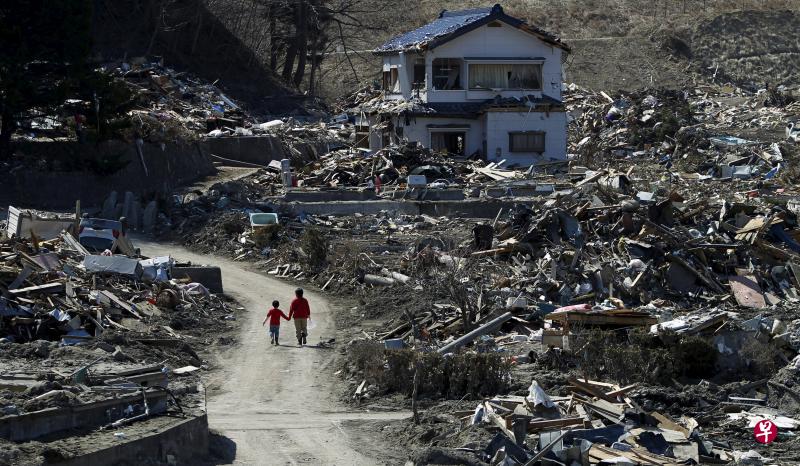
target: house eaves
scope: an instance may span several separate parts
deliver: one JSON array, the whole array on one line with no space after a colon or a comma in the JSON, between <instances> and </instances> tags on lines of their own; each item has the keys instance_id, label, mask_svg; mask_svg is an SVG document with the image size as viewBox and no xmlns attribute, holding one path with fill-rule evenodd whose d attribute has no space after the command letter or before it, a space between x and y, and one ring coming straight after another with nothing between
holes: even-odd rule
<instances>
[{"instance_id":1,"label":"house eaves","mask_svg":"<svg viewBox=\"0 0 800 466\"><path fill-rule=\"evenodd\" d=\"M567 52L571 51L570 47L563 43L558 37L539 28L528 24L523 21L505 14L501 6L497 4L490 8L484 8L449 12L444 10L436 20L417 29L400 35L393 38L375 49L373 53L377 55L393 55L401 52L416 52L430 50L487 24L494 21L500 21L532 35L553 46L561 48Z\"/></svg>"}]
</instances>

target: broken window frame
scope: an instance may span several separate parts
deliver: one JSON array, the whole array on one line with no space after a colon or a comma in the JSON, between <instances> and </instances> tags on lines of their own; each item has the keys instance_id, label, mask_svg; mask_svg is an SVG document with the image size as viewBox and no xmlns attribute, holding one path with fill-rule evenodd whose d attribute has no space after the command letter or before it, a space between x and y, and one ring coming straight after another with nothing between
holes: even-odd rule
<instances>
[{"instance_id":1,"label":"broken window frame","mask_svg":"<svg viewBox=\"0 0 800 466\"><path fill-rule=\"evenodd\" d=\"M399 74L397 66L393 66L386 70L383 71L383 91L390 93L400 93L399 84Z\"/></svg>"},{"instance_id":2,"label":"broken window frame","mask_svg":"<svg viewBox=\"0 0 800 466\"><path fill-rule=\"evenodd\" d=\"M415 88L424 88L426 83L426 67L424 59L417 59L413 66L413 77L412 82Z\"/></svg>"},{"instance_id":3,"label":"broken window frame","mask_svg":"<svg viewBox=\"0 0 800 466\"><path fill-rule=\"evenodd\" d=\"M462 58L435 58L432 63L432 88L437 91L448 90L464 90L461 81L461 77L463 62Z\"/></svg>"},{"instance_id":4,"label":"broken window frame","mask_svg":"<svg viewBox=\"0 0 800 466\"><path fill-rule=\"evenodd\" d=\"M432 151L446 151L448 155L461 156L465 156L467 152L467 139L469 131L469 128L429 128L429 146ZM460 143L461 145L460 150L451 150L448 147L448 139L454 138L458 139L459 135L461 139ZM438 145L433 143L436 137L442 138L443 147L434 147Z\"/></svg>"},{"instance_id":5,"label":"broken window frame","mask_svg":"<svg viewBox=\"0 0 800 466\"><path fill-rule=\"evenodd\" d=\"M470 90L520 90L543 91L543 62L511 62L479 61L468 63L468 78ZM477 82L479 74L478 67L497 67L494 71L496 81L488 84L481 84ZM533 72L529 72L524 75L520 74L528 67L534 67ZM514 84L515 80L521 84ZM523 80L530 79L527 83ZM526 75L531 77L525 78Z\"/></svg>"},{"instance_id":6,"label":"broken window frame","mask_svg":"<svg viewBox=\"0 0 800 466\"><path fill-rule=\"evenodd\" d=\"M543 154L546 149L546 132L542 131L513 131L508 133L509 135L509 153L534 153ZM515 145L515 137L517 138L524 137L524 144L520 144L519 141Z\"/></svg>"}]
</instances>

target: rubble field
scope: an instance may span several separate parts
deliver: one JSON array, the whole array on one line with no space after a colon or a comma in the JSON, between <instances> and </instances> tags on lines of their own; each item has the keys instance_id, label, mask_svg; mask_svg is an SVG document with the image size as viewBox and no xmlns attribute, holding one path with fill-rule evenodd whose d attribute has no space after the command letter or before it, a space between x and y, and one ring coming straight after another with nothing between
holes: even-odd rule
<instances>
[{"instance_id":1,"label":"rubble field","mask_svg":"<svg viewBox=\"0 0 800 466\"><path fill-rule=\"evenodd\" d=\"M355 89L330 108L314 98L279 89L256 105L235 101L223 87L172 67L159 57L133 57L96 64L109 94L89 100L68 99L50 115L33 114L13 139L38 142L120 140L135 145L146 173L143 144L209 143L250 137L270 154L264 164L212 155L223 175L172 193L111 193L102 207L87 209L98 218L121 220L109 250L88 250L83 242L80 201L75 213L57 214L9 207L0 235L0 465L74 464L179 428L191 448L169 441L125 459L132 464L192 464L233 461L206 455L235 453L235 441L219 436L209 448L205 382L218 380L217 355L236 346L242 307L223 292L220 268L182 262L170 256L144 258L129 239L133 231L180 244L209 257L224 256L286 282L326 295L335 306L336 336L313 346L338 353L325 368L336 376L344 421L357 425L361 413L412 412L402 421L367 416L352 432L359 442L382 437L408 454L408 465L686 465L691 464L800 465L800 128L795 12L730 12L628 38L622 21L611 38L583 39L582 57L571 64L579 81L614 86L597 90L570 83L562 92L569 119L568 158L523 167L502 161L488 163L478 154L457 158L407 142L374 151L366 149L361 115L381 113L398 116L436 112L418 98L391 100L372 86ZM0 166L0 179L22 170L82 171L106 175L122 169L118 160L88 157L41 159L18 152ZM115 110L99 121L99 99ZM617 22L615 15L588 16L588 21ZM621 62L632 48L638 52L612 70L606 62ZM297 108L290 114L272 115L289 104ZM394 458L383 451L370 457Z\"/></svg>"},{"instance_id":2,"label":"rubble field","mask_svg":"<svg viewBox=\"0 0 800 466\"><path fill-rule=\"evenodd\" d=\"M797 462L798 388L800 321L796 312L800 250L796 183L797 141L789 125L800 111L792 90L781 86L751 93L734 86L703 85L691 89L609 94L571 86L565 98L571 114L570 161L524 168L447 157L410 145L388 147L371 156L357 149L339 149L317 159L292 160L297 188L282 188L278 165L180 196L161 215L162 234L201 252L225 255L292 282L319 289L339 301L340 375L347 386L341 399L369 409L411 408L419 414L402 423L378 422L371 427L410 448L415 464L568 464L573 460L587 464L792 464ZM478 218L423 213L444 199L485 206ZM331 206L356 201L361 211L347 215L303 212L309 198ZM772 420L780 431L774 443L759 445L752 429L765 420ZM347 140L356 137L346 122L334 122L312 130ZM250 220L257 212L278 212L279 222L266 229ZM423 188L406 185L411 174L424 174L429 181ZM350 99L357 104L374 98L364 89ZM367 214L375 202L384 210ZM411 205L423 212L404 214Z\"/></svg>"},{"instance_id":3,"label":"rubble field","mask_svg":"<svg viewBox=\"0 0 800 466\"><path fill-rule=\"evenodd\" d=\"M135 258L120 254L91 254L68 230L50 239L32 234L0 241L0 432L0 464L47 464L72 461L178 426L200 423L205 432L197 441L208 438L205 417L205 389L200 377L214 370L215 353L234 344L236 317L243 309L225 295L211 293L204 285L179 276L182 264L169 257L151 259ZM201 450L191 452L169 449L159 459L168 462L167 455L185 461L206 454ZM154 461L153 452L142 451L141 461Z\"/></svg>"}]
</instances>

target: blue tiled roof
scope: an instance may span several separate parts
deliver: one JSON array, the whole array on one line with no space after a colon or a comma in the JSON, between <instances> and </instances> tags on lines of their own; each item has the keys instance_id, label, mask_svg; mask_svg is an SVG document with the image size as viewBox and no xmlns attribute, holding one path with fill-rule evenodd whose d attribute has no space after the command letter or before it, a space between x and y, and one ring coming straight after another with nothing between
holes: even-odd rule
<instances>
[{"instance_id":1,"label":"blue tiled roof","mask_svg":"<svg viewBox=\"0 0 800 466\"><path fill-rule=\"evenodd\" d=\"M425 43L434 39L447 35L475 22L491 15L494 8L481 8L458 11L444 11L438 19L417 29L395 37L391 39L377 48L375 52L402 50L415 46L417 44Z\"/></svg>"},{"instance_id":2,"label":"blue tiled roof","mask_svg":"<svg viewBox=\"0 0 800 466\"><path fill-rule=\"evenodd\" d=\"M536 35L545 41L569 51L569 48L553 35L513 17L506 15L501 6L497 4L492 7L453 11L443 11L436 20L412 31L400 35L393 38L376 48L374 52L378 54L384 54L416 49L431 48L438 43L442 43L493 20L503 21L513 26L527 31Z\"/></svg>"}]
</instances>

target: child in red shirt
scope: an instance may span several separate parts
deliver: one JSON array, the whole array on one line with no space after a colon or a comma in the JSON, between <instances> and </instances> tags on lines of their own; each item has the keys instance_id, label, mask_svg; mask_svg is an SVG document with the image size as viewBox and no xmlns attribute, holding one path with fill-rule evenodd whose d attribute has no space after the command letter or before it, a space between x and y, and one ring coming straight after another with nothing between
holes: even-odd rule
<instances>
[{"instance_id":1,"label":"child in red shirt","mask_svg":"<svg viewBox=\"0 0 800 466\"><path fill-rule=\"evenodd\" d=\"M288 321L289 317L284 312L278 308L280 302L276 300L272 302L273 308L269 310L262 324L263 327L269 319L270 322L269 329L271 340L271 344L279 345L278 338L279 340L280 318L282 317Z\"/></svg>"}]
</instances>

